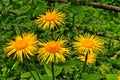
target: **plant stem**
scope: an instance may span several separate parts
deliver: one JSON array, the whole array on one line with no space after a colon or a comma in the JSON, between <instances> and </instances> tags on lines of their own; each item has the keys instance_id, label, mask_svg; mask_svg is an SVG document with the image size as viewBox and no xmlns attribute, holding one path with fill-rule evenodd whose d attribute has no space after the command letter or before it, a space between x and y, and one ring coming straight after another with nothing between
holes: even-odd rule
<instances>
[{"instance_id":1,"label":"plant stem","mask_svg":"<svg viewBox=\"0 0 120 80\"><path fill-rule=\"evenodd\" d=\"M34 80L36 80L36 79L33 74L29 66L27 65L29 65L27 60L25 61L27 61L25 65L30 72L31 76L33 76Z\"/></svg>"},{"instance_id":2,"label":"plant stem","mask_svg":"<svg viewBox=\"0 0 120 80\"><path fill-rule=\"evenodd\" d=\"M34 80L36 80L36 79L32 73L32 71L30 71L30 74L33 76Z\"/></svg>"},{"instance_id":3,"label":"plant stem","mask_svg":"<svg viewBox=\"0 0 120 80\"><path fill-rule=\"evenodd\" d=\"M53 41L54 39L54 30L51 30L51 37Z\"/></svg>"},{"instance_id":4,"label":"plant stem","mask_svg":"<svg viewBox=\"0 0 120 80\"><path fill-rule=\"evenodd\" d=\"M55 80L54 71L54 62L51 62L52 75L53 80ZM54 30L51 30L51 35L53 41L54 39Z\"/></svg>"},{"instance_id":5,"label":"plant stem","mask_svg":"<svg viewBox=\"0 0 120 80\"><path fill-rule=\"evenodd\" d=\"M52 76L53 80L54 80L54 64L55 63L51 62L52 74Z\"/></svg>"},{"instance_id":6,"label":"plant stem","mask_svg":"<svg viewBox=\"0 0 120 80\"><path fill-rule=\"evenodd\" d=\"M32 63L35 70L39 79L40 80L41 80L40 77L39 72L38 72L34 61L32 59Z\"/></svg>"},{"instance_id":7,"label":"plant stem","mask_svg":"<svg viewBox=\"0 0 120 80\"><path fill-rule=\"evenodd\" d=\"M85 56L85 62L83 66L82 73L85 71L87 65L88 53L88 51Z\"/></svg>"}]
</instances>

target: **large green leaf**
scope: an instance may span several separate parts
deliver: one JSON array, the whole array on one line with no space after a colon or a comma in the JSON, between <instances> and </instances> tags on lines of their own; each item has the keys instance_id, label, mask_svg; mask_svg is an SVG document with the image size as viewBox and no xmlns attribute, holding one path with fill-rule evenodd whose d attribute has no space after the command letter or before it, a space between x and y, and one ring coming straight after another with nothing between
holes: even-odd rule
<instances>
[{"instance_id":1,"label":"large green leaf","mask_svg":"<svg viewBox=\"0 0 120 80\"><path fill-rule=\"evenodd\" d=\"M102 75L98 74L83 74L82 76L83 80L100 80L102 77Z\"/></svg>"},{"instance_id":2,"label":"large green leaf","mask_svg":"<svg viewBox=\"0 0 120 80\"><path fill-rule=\"evenodd\" d=\"M82 6L78 6L76 9L77 17L75 18L79 21L77 22L81 22L84 17L85 17L84 8Z\"/></svg>"},{"instance_id":3,"label":"large green leaf","mask_svg":"<svg viewBox=\"0 0 120 80\"><path fill-rule=\"evenodd\" d=\"M82 6L78 5L76 6L71 6L72 12L74 15L74 23L80 23L83 19L85 17L84 8Z\"/></svg>"},{"instance_id":4,"label":"large green leaf","mask_svg":"<svg viewBox=\"0 0 120 80\"><path fill-rule=\"evenodd\" d=\"M21 74L21 78L24 78L22 79L26 78L30 78L31 76L30 72L26 72Z\"/></svg>"},{"instance_id":5,"label":"large green leaf","mask_svg":"<svg viewBox=\"0 0 120 80\"><path fill-rule=\"evenodd\" d=\"M44 65L45 70L47 74L51 77L52 77L52 71L51 64L46 64L48 65ZM59 75L61 72L63 68L64 67L54 65L54 72L55 76Z\"/></svg>"},{"instance_id":6,"label":"large green leaf","mask_svg":"<svg viewBox=\"0 0 120 80\"><path fill-rule=\"evenodd\" d=\"M61 72L63 68L64 67L56 66L55 64L55 71L54 69L55 76L59 75Z\"/></svg>"},{"instance_id":7,"label":"large green leaf","mask_svg":"<svg viewBox=\"0 0 120 80\"><path fill-rule=\"evenodd\" d=\"M32 71L30 72L26 72L22 74L21 75L21 79L27 79L34 80L34 78L38 80L39 80L40 75L39 73L38 75L36 71ZM33 78L33 76L34 76L34 77Z\"/></svg>"},{"instance_id":8,"label":"large green leaf","mask_svg":"<svg viewBox=\"0 0 120 80\"><path fill-rule=\"evenodd\" d=\"M52 77L48 76L50 75L45 74L43 75L41 75L41 80L53 80Z\"/></svg>"},{"instance_id":9,"label":"large green leaf","mask_svg":"<svg viewBox=\"0 0 120 80\"><path fill-rule=\"evenodd\" d=\"M47 74L51 77L52 77L52 71L50 67L50 64L46 64L48 65L44 64L44 67Z\"/></svg>"},{"instance_id":10,"label":"large green leaf","mask_svg":"<svg viewBox=\"0 0 120 80\"><path fill-rule=\"evenodd\" d=\"M106 74L106 79L109 80L117 80L117 74Z\"/></svg>"}]
</instances>

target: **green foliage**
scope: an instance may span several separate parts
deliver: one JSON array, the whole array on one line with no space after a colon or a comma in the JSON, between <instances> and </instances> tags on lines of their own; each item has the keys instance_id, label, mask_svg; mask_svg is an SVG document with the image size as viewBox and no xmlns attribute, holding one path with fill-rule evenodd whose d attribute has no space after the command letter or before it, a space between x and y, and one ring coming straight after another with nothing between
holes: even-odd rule
<instances>
[{"instance_id":1,"label":"green foliage","mask_svg":"<svg viewBox=\"0 0 120 80\"><path fill-rule=\"evenodd\" d=\"M106 74L106 79L109 80L117 80L117 76L119 75L116 74Z\"/></svg>"},{"instance_id":2,"label":"green foliage","mask_svg":"<svg viewBox=\"0 0 120 80\"><path fill-rule=\"evenodd\" d=\"M41 80L52 80L52 77L48 76L49 75L45 74L41 76Z\"/></svg>"},{"instance_id":3,"label":"green foliage","mask_svg":"<svg viewBox=\"0 0 120 80\"><path fill-rule=\"evenodd\" d=\"M61 37L68 40L67 47L71 50L71 54L70 55L66 57L66 62L64 63L59 63L54 65L54 71L56 80L101 80L117 80L118 73L119 75L120 73L120 21L120 14L119 12L115 12L102 9L94 8L89 6L85 6L81 5L77 2L79 0L65 0L68 2L60 3L56 2L55 1L54 6L49 6L47 0L0 0L0 53L0 80L34 80L34 78L44 80L52 80L52 77L51 64L44 64L44 65L39 62L36 57L30 61L33 61L29 63L24 62L23 64L18 61L14 60L10 57L8 58L5 53L4 54L3 48L5 44L8 40L13 39L14 36L20 34L24 32L33 32L38 36L38 40L42 40L47 41L51 40L53 37L56 41L59 37ZM77 59L78 53L73 49L72 45L72 41L74 41L74 37L85 33L95 34L105 41L105 48L103 49L103 53L99 53L97 56L96 62L93 64L87 65L85 72L82 73L83 65L80 60ZM66 14L66 25L57 27L52 34L55 35L51 37L52 33L52 32L48 29L44 31L38 28L34 21L40 13L41 14L45 14L47 10L52 8L56 8L60 11ZM120 6L119 2L120 2L119 0L88 0L84 0L86 1L86 3L91 1L118 6ZM30 68L31 69L25 68L25 64L29 66ZM60 0L55 0L58 1Z\"/></svg>"},{"instance_id":4,"label":"green foliage","mask_svg":"<svg viewBox=\"0 0 120 80\"><path fill-rule=\"evenodd\" d=\"M83 74L83 80L101 80L99 79L103 78L103 76L99 74Z\"/></svg>"}]
</instances>

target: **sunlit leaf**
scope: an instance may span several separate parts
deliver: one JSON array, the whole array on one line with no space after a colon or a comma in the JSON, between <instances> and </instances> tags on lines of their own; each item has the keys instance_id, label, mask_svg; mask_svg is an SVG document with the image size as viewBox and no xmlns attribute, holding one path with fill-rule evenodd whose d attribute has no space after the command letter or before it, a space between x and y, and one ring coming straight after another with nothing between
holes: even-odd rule
<instances>
[{"instance_id":1,"label":"sunlit leaf","mask_svg":"<svg viewBox=\"0 0 120 80\"><path fill-rule=\"evenodd\" d=\"M106 79L109 80L117 80L117 74L106 74Z\"/></svg>"},{"instance_id":2,"label":"sunlit leaf","mask_svg":"<svg viewBox=\"0 0 120 80\"><path fill-rule=\"evenodd\" d=\"M103 76L99 74L83 74L82 78L83 76L83 80L101 80L99 79L103 78Z\"/></svg>"}]
</instances>

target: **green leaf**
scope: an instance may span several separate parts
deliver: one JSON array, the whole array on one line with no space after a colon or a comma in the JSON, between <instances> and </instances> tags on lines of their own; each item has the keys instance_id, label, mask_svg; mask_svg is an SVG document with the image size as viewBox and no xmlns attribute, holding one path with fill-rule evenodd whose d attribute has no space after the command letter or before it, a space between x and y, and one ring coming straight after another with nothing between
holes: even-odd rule
<instances>
[{"instance_id":1,"label":"green leaf","mask_svg":"<svg viewBox=\"0 0 120 80\"><path fill-rule=\"evenodd\" d=\"M31 8L31 6L29 5L24 5L26 6L23 6L18 10L22 13L20 14L24 14L28 12Z\"/></svg>"},{"instance_id":2,"label":"green leaf","mask_svg":"<svg viewBox=\"0 0 120 80\"><path fill-rule=\"evenodd\" d=\"M35 71L31 71L33 75L36 79L36 80L40 80L39 79L38 75L40 76L41 75L37 74L37 72Z\"/></svg>"},{"instance_id":3,"label":"green leaf","mask_svg":"<svg viewBox=\"0 0 120 80\"><path fill-rule=\"evenodd\" d=\"M14 24L14 26L16 34L20 34L20 29L18 25L16 24Z\"/></svg>"},{"instance_id":4,"label":"green leaf","mask_svg":"<svg viewBox=\"0 0 120 80\"><path fill-rule=\"evenodd\" d=\"M9 10L10 13L13 13L17 15L21 15L21 11L19 10Z\"/></svg>"},{"instance_id":5,"label":"green leaf","mask_svg":"<svg viewBox=\"0 0 120 80\"><path fill-rule=\"evenodd\" d=\"M20 17L16 17L16 20L15 18L14 22L17 21L21 21L23 19L27 18L27 16L18 16Z\"/></svg>"},{"instance_id":6,"label":"green leaf","mask_svg":"<svg viewBox=\"0 0 120 80\"><path fill-rule=\"evenodd\" d=\"M19 79L22 80L29 80L27 79Z\"/></svg>"},{"instance_id":7,"label":"green leaf","mask_svg":"<svg viewBox=\"0 0 120 80\"><path fill-rule=\"evenodd\" d=\"M6 6L10 5L9 4L10 0L2 0L2 1L5 5Z\"/></svg>"},{"instance_id":8,"label":"green leaf","mask_svg":"<svg viewBox=\"0 0 120 80\"><path fill-rule=\"evenodd\" d=\"M18 2L20 0L11 0L14 2Z\"/></svg>"},{"instance_id":9,"label":"green leaf","mask_svg":"<svg viewBox=\"0 0 120 80\"><path fill-rule=\"evenodd\" d=\"M59 75L61 72L63 68L64 67L56 66L55 64L55 71L54 69L55 76Z\"/></svg>"},{"instance_id":10,"label":"green leaf","mask_svg":"<svg viewBox=\"0 0 120 80\"><path fill-rule=\"evenodd\" d=\"M33 2L36 6L37 3L37 0L33 0Z\"/></svg>"},{"instance_id":11,"label":"green leaf","mask_svg":"<svg viewBox=\"0 0 120 80\"><path fill-rule=\"evenodd\" d=\"M106 74L106 79L109 80L117 80L117 74Z\"/></svg>"},{"instance_id":12,"label":"green leaf","mask_svg":"<svg viewBox=\"0 0 120 80\"><path fill-rule=\"evenodd\" d=\"M22 74L21 73L21 78L24 78L22 79L26 78L30 78L31 76L30 72L26 72Z\"/></svg>"},{"instance_id":13,"label":"green leaf","mask_svg":"<svg viewBox=\"0 0 120 80\"><path fill-rule=\"evenodd\" d=\"M16 61L14 65L13 65L11 69L14 69L19 63L19 61Z\"/></svg>"},{"instance_id":14,"label":"green leaf","mask_svg":"<svg viewBox=\"0 0 120 80\"><path fill-rule=\"evenodd\" d=\"M25 79L25 78L30 78L30 80L34 80L33 76L35 77L36 80L39 80L39 78L38 75L40 76L39 74L37 75L36 71L31 71L31 73L30 72L25 72L25 73L21 74L21 78ZM31 74L32 73L32 75ZM32 75L34 75L32 76Z\"/></svg>"},{"instance_id":15,"label":"green leaf","mask_svg":"<svg viewBox=\"0 0 120 80\"><path fill-rule=\"evenodd\" d=\"M48 65L44 64L44 67L47 74L51 77L52 77L52 71L50 67L51 67L50 64L46 64Z\"/></svg>"},{"instance_id":16,"label":"green leaf","mask_svg":"<svg viewBox=\"0 0 120 80\"><path fill-rule=\"evenodd\" d=\"M37 80L32 77L30 79L31 80Z\"/></svg>"},{"instance_id":17,"label":"green leaf","mask_svg":"<svg viewBox=\"0 0 120 80\"><path fill-rule=\"evenodd\" d=\"M43 75L41 75L41 80L53 80L52 77L48 76L50 75L45 74Z\"/></svg>"},{"instance_id":18,"label":"green leaf","mask_svg":"<svg viewBox=\"0 0 120 80\"><path fill-rule=\"evenodd\" d=\"M77 22L81 22L85 15L84 12L83 8L80 6L79 5L76 9L76 14L77 14L76 18Z\"/></svg>"},{"instance_id":19,"label":"green leaf","mask_svg":"<svg viewBox=\"0 0 120 80\"><path fill-rule=\"evenodd\" d=\"M82 76L83 80L99 80L104 77L101 76L103 75L97 74L83 74Z\"/></svg>"},{"instance_id":20,"label":"green leaf","mask_svg":"<svg viewBox=\"0 0 120 80\"><path fill-rule=\"evenodd\" d=\"M45 70L47 74L51 77L52 77L52 71L51 64L46 64L48 65L44 65ZM55 76L59 75L61 72L63 68L64 67L58 66L54 64L54 72Z\"/></svg>"},{"instance_id":21,"label":"green leaf","mask_svg":"<svg viewBox=\"0 0 120 80\"><path fill-rule=\"evenodd\" d=\"M3 6L4 5L0 4L0 11L2 11Z\"/></svg>"}]
</instances>

